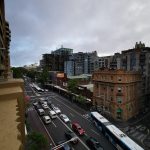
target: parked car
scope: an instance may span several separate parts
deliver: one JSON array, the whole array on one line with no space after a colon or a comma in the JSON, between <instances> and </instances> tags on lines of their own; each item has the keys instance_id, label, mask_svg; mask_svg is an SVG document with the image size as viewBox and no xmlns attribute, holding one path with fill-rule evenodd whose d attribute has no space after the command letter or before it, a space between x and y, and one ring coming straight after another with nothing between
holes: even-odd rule
<instances>
[{"instance_id":1,"label":"parked car","mask_svg":"<svg viewBox=\"0 0 150 150\"><path fill-rule=\"evenodd\" d=\"M37 109L38 114L41 116L45 114L45 111L42 109Z\"/></svg>"},{"instance_id":2,"label":"parked car","mask_svg":"<svg viewBox=\"0 0 150 150\"><path fill-rule=\"evenodd\" d=\"M68 140L71 140L72 143L76 144L76 143L78 143L78 137L75 135L75 133L69 130L65 132L65 135ZM72 139L72 140L71 140Z\"/></svg>"},{"instance_id":3,"label":"parked car","mask_svg":"<svg viewBox=\"0 0 150 150\"><path fill-rule=\"evenodd\" d=\"M46 93L47 92L50 91L48 89L44 89Z\"/></svg>"},{"instance_id":4,"label":"parked car","mask_svg":"<svg viewBox=\"0 0 150 150\"><path fill-rule=\"evenodd\" d=\"M49 116L43 116L43 118L42 118L45 124L47 124L51 123L51 120Z\"/></svg>"},{"instance_id":5,"label":"parked car","mask_svg":"<svg viewBox=\"0 0 150 150\"><path fill-rule=\"evenodd\" d=\"M64 114L60 114L60 118L66 123L70 122L69 118Z\"/></svg>"},{"instance_id":6,"label":"parked car","mask_svg":"<svg viewBox=\"0 0 150 150\"><path fill-rule=\"evenodd\" d=\"M60 114L61 112L61 110L57 107L53 107L53 110L57 113L55 114Z\"/></svg>"},{"instance_id":7,"label":"parked car","mask_svg":"<svg viewBox=\"0 0 150 150\"><path fill-rule=\"evenodd\" d=\"M73 123L72 125L72 129L77 133L80 135L84 135L85 132L83 128L81 128L81 126L77 123Z\"/></svg>"},{"instance_id":8,"label":"parked car","mask_svg":"<svg viewBox=\"0 0 150 150\"><path fill-rule=\"evenodd\" d=\"M56 113L52 110L49 111L49 116L53 119L55 119L57 117Z\"/></svg>"},{"instance_id":9,"label":"parked car","mask_svg":"<svg viewBox=\"0 0 150 150\"><path fill-rule=\"evenodd\" d=\"M69 143L65 143L66 141L61 141L60 143L59 141L57 145L61 145L62 146L58 146L60 147L55 150L72 150L74 149L68 144ZM64 142L65 144L63 144Z\"/></svg>"},{"instance_id":10,"label":"parked car","mask_svg":"<svg viewBox=\"0 0 150 150\"><path fill-rule=\"evenodd\" d=\"M34 102L33 105L34 107L38 105L38 102Z\"/></svg>"},{"instance_id":11,"label":"parked car","mask_svg":"<svg viewBox=\"0 0 150 150\"><path fill-rule=\"evenodd\" d=\"M52 101L49 100L48 102L47 100L47 104L51 107Z\"/></svg>"},{"instance_id":12,"label":"parked car","mask_svg":"<svg viewBox=\"0 0 150 150\"><path fill-rule=\"evenodd\" d=\"M35 105L35 109L37 110L42 108L41 107L38 103L38 105Z\"/></svg>"},{"instance_id":13,"label":"parked car","mask_svg":"<svg viewBox=\"0 0 150 150\"><path fill-rule=\"evenodd\" d=\"M42 106L44 109L48 109L49 108L47 104L45 103L43 103Z\"/></svg>"},{"instance_id":14,"label":"parked car","mask_svg":"<svg viewBox=\"0 0 150 150\"><path fill-rule=\"evenodd\" d=\"M103 150L103 147L101 145L95 138L91 137L87 139L86 142L87 146L92 150Z\"/></svg>"},{"instance_id":15,"label":"parked car","mask_svg":"<svg viewBox=\"0 0 150 150\"><path fill-rule=\"evenodd\" d=\"M55 108L54 104L52 104L50 105L51 109L55 110L53 109Z\"/></svg>"}]
</instances>

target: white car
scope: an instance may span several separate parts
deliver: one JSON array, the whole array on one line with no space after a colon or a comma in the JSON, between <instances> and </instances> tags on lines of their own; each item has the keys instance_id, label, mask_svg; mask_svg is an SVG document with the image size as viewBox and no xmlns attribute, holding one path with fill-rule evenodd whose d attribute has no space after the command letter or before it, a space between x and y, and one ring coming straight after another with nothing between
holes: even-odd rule
<instances>
[{"instance_id":1,"label":"white car","mask_svg":"<svg viewBox=\"0 0 150 150\"><path fill-rule=\"evenodd\" d=\"M60 117L65 123L70 122L69 118L64 114L61 114Z\"/></svg>"},{"instance_id":2,"label":"white car","mask_svg":"<svg viewBox=\"0 0 150 150\"><path fill-rule=\"evenodd\" d=\"M48 109L49 108L47 104L43 103L42 106L44 109Z\"/></svg>"},{"instance_id":3,"label":"white car","mask_svg":"<svg viewBox=\"0 0 150 150\"><path fill-rule=\"evenodd\" d=\"M60 114L61 112L61 111L58 107L54 107L53 110L57 113L55 114Z\"/></svg>"},{"instance_id":4,"label":"white car","mask_svg":"<svg viewBox=\"0 0 150 150\"><path fill-rule=\"evenodd\" d=\"M43 116L43 118L42 118L45 124L47 124L51 123L51 120L49 116Z\"/></svg>"}]
</instances>

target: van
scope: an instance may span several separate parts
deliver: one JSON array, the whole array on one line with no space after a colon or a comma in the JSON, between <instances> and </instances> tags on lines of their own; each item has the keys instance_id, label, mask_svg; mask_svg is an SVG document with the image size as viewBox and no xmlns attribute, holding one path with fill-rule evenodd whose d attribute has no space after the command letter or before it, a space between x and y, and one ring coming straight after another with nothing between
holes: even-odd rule
<instances>
[{"instance_id":1,"label":"van","mask_svg":"<svg viewBox=\"0 0 150 150\"><path fill-rule=\"evenodd\" d=\"M52 110L49 111L49 116L53 119L57 117L56 113Z\"/></svg>"},{"instance_id":2,"label":"van","mask_svg":"<svg viewBox=\"0 0 150 150\"><path fill-rule=\"evenodd\" d=\"M39 115L41 116L45 114L45 111L43 109L39 109L37 110Z\"/></svg>"}]
</instances>

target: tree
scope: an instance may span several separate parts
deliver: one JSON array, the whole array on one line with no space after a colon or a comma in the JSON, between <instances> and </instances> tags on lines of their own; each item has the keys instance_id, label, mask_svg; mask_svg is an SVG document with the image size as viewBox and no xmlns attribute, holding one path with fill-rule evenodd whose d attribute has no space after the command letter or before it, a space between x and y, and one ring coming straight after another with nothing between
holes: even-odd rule
<instances>
[{"instance_id":1,"label":"tree","mask_svg":"<svg viewBox=\"0 0 150 150\"><path fill-rule=\"evenodd\" d=\"M27 134L27 138L26 149L29 150L43 150L47 149L48 145L48 141L47 140L44 136L43 134L35 132L31 132L28 136Z\"/></svg>"},{"instance_id":2,"label":"tree","mask_svg":"<svg viewBox=\"0 0 150 150\"><path fill-rule=\"evenodd\" d=\"M74 93L76 93L77 84L77 80L73 79L71 80L69 80L68 83L68 90Z\"/></svg>"},{"instance_id":3,"label":"tree","mask_svg":"<svg viewBox=\"0 0 150 150\"><path fill-rule=\"evenodd\" d=\"M25 68L21 67L13 67L11 68L13 72L13 77L16 78L23 78L23 74L24 76L27 72L27 70Z\"/></svg>"},{"instance_id":4,"label":"tree","mask_svg":"<svg viewBox=\"0 0 150 150\"><path fill-rule=\"evenodd\" d=\"M38 73L34 70L30 70L27 72L27 76L30 78L34 81L37 74Z\"/></svg>"},{"instance_id":5,"label":"tree","mask_svg":"<svg viewBox=\"0 0 150 150\"><path fill-rule=\"evenodd\" d=\"M84 104L86 102L85 97L84 97L81 95L80 94L77 98L78 102L82 104Z\"/></svg>"},{"instance_id":6,"label":"tree","mask_svg":"<svg viewBox=\"0 0 150 150\"><path fill-rule=\"evenodd\" d=\"M39 82L42 84L40 85L44 85L47 81L48 83L49 75L48 71L45 67L42 72L41 72L37 78L38 82Z\"/></svg>"}]
</instances>

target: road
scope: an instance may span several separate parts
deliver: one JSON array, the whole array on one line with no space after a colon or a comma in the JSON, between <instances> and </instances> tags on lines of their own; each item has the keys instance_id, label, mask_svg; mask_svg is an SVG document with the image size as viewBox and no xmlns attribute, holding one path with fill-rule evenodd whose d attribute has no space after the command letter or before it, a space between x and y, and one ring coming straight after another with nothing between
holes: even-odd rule
<instances>
[{"instance_id":1,"label":"road","mask_svg":"<svg viewBox=\"0 0 150 150\"><path fill-rule=\"evenodd\" d=\"M103 147L104 149L109 150L113 150L114 148L110 142L100 133L90 120L90 118L87 112L79 107L72 103L68 100L57 94L52 92L48 92L40 94L35 92L30 86L29 83L26 82L25 84L26 94L30 96L31 97L31 101L38 101L39 99L39 97L48 97L51 102L56 106L59 107L62 112L63 113L67 115L71 121L71 123L67 124L62 121L58 114L57 118L52 120L52 124L51 122L49 125L45 125L42 121L40 116L38 115L36 111L32 105L28 108L28 117L32 126L33 127L37 129L46 135L46 136L53 145L54 148L56 146L58 142L63 141L67 141L64 134L66 130L72 130L71 125L72 122L78 122L85 131L86 132L84 136L79 136L77 135L79 139L79 143L75 145L72 145L73 148L77 150L83 150L90 149L86 146L85 142L87 138L91 136L96 138L100 143ZM50 110L46 110L46 114L48 114L48 111Z\"/></svg>"}]
</instances>

